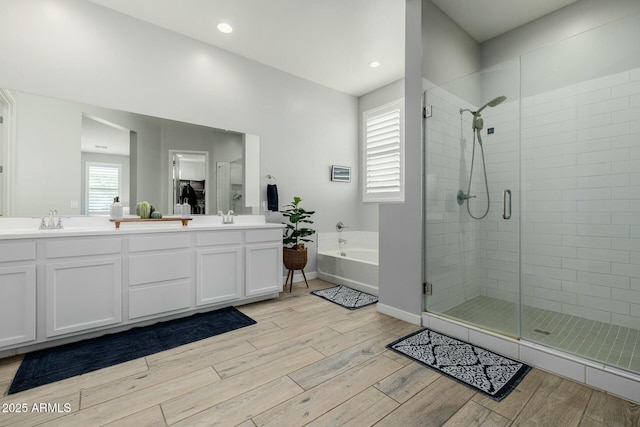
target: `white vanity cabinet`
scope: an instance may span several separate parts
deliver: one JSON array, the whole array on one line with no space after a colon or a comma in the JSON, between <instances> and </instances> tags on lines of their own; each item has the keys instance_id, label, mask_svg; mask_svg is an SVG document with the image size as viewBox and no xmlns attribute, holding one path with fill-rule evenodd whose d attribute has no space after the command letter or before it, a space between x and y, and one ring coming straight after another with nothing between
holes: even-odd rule
<instances>
[{"instance_id":1,"label":"white vanity cabinet","mask_svg":"<svg viewBox=\"0 0 640 427\"><path fill-rule=\"evenodd\" d=\"M264 223L255 225L232 224L223 226L219 224L183 227L157 226L73 231L69 230L9 232L0 233L0 357L78 340L78 336L92 337L129 328L139 323L150 323L155 320L166 320L194 313L276 297L282 289L282 260L281 225Z\"/></svg>"},{"instance_id":2,"label":"white vanity cabinet","mask_svg":"<svg viewBox=\"0 0 640 427\"><path fill-rule=\"evenodd\" d=\"M278 292L282 291L282 229L264 229L262 230L250 230L246 232L245 240L246 242L245 252L246 260L246 287L245 292L246 296L253 296L271 292Z\"/></svg>"},{"instance_id":3,"label":"white vanity cabinet","mask_svg":"<svg viewBox=\"0 0 640 427\"><path fill-rule=\"evenodd\" d=\"M207 231L196 234L196 302L198 306L235 300L244 296L242 286L244 277L243 272L244 261L242 245L243 231Z\"/></svg>"},{"instance_id":4,"label":"white vanity cabinet","mask_svg":"<svg viewBox=\"0 0 640 427\"><path fill-rule=\"evenodd\" d=\"M97 237L92 239L86 238L62 238L50 239L43 242L45 255L44 280L46 337L50 337L79 332L99 327L118 323L122 320L121 311L121 239L117 237Z\"/></svg>"},{"instance_id":5,"label":"white vanity cabinet","mask_svg":"<svg viewBox=\"0 0 640 427\"><path fill-rule=\"evenodd\" d=\"M0 243L0 348L7 346L24 343L35 340L36 334L36 242L21 242L16 244Z\"/></svg>"}]
</instances>

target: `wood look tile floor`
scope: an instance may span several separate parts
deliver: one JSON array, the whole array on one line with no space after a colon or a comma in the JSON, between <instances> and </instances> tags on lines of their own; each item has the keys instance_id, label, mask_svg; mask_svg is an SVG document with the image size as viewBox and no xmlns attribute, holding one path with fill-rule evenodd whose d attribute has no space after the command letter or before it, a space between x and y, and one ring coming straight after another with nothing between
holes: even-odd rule
<instances>
[{"instance_id":1,"label":"wood look tile floor","mask_svg":"<svg viewBox=\"0 0 640 427\"><path fill-rule=\"evenodd\" d=\"M293 293L282 293L278 299L243 306L238 309L258 321L255 325L143 358L8 396L6 391L22 358L14 357L0 360L0 426L200 426L218 425L229 426L403 426L640 426L640 406L538 369L532 370L511 394L501 402L497 402L385 348L386 344L419 328L377 312L375 306L350 311L310 294L304 285L296 284ZM310 283L313 290L333 285L314 279ZM18 406L27 408L26 412L14 412Z\"/></svg>"}]
</instances>

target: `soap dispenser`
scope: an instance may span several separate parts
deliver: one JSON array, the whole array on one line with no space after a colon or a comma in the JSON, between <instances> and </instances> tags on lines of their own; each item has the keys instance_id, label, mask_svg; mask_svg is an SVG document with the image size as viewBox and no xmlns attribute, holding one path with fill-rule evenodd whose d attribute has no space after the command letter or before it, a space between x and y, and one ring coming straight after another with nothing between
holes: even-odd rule
<instances>
[{"instance_id":1,"label":"soap dispenser","mask_svg":"<svg viewBox=\"0 0 640 427\"><path fill-rule=\"evenodd\" d=\"M110 218L113 219L122 219L123 217L123 207L119 200L119 196L116 196L113 203L110 208Z\"/></svg>"},{"instance_id":2,"label":"soap dispenser","mask_svg":"<svg viewBox=\"0 0 640 427\"><path fill-rule=\"evenodd\" d=\"M191 216L191 207L186 201L186 199L183 199L183 201L181 213L182 218L190 218Z\"/></svg>"},{"instance_id":3,"label":"soap dispenser","mask_svg":"<svg viewBox=\"0 0 640 427\"><path fill-rule=\"evenodd\" d=\"M180 201L177 201L174 207L173 213L178 216L182 216L182 203L181 205Z\"/></svg>"}]
</instances>

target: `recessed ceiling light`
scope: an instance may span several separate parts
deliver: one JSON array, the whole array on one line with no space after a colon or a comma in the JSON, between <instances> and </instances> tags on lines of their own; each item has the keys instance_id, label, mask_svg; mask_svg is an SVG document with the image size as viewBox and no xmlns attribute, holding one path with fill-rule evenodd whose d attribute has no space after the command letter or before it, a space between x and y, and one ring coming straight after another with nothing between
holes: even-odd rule
<instances>
[{"instance_id":1,"label":"recessed ceiling light","mask_svg":"<svg viewBox=\"0 0 640 427\"><path fill-rule=\"evenodd\" d=\"M229 24L224 22L217 24L217 28L220 32L225 33L227 34L232 32L233 30L232 26Z\"/></svg>"},{"instance_id":2,"label":"recessed ceiling light","mask_svg":"<svg viewBox=\"0 0 640 427\"><path fill-rule=\"evenodd\" d=\"M372 68L376 68L381 66L381 62L376 60L369 62L369 66Z\"/></svg>"}]
</instances>

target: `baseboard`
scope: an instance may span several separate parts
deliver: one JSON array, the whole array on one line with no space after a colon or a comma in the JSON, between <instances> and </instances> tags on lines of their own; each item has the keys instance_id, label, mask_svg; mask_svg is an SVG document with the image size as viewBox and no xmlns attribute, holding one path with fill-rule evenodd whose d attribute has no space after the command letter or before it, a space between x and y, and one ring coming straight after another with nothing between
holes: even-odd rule
<instances>
[{"instance_id":1,"label":"baseboard","mask_svg":"<svg viewBox=\"0 0 640 427\"><path fill-rule=\"evenodd\" d=\"M378 303L377 306L377 311L383 314L385 314L399 319L412 324L421 325L421 321L422 319L420 315L416 315L384 304Z\"/></svg>"},{"instance_id":2,"label":"baseboard","mask_svg":"<svg viewBox=\"0 0 640 427\"><path fill-rule=\"evenodd\" d=\"M300 273L294 273L293 279L293 283L302 282L304 282L304 276ZM305 272L305 277L306 275L307 280L317 279L318 278L318 274L315 270L314 272ZM287 275L283 276L282 282L285 283L285 282Z\"/></svg>"},{"instance_id":3,"label":"baseboard","mask_svg":"<svg viewBox=\"0 0 640 427\"><path fill-rule=\"evenodd\" d=\"M336 276L331 274L325 273L318 271L317 277L321 280L337 285L344 285L353 289L373 295L378 296L378 288L375 286L360 282Z\"/></svg>"}]
</instances>

